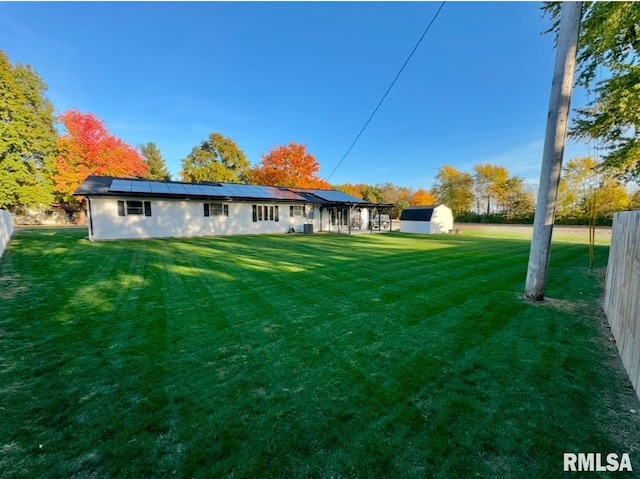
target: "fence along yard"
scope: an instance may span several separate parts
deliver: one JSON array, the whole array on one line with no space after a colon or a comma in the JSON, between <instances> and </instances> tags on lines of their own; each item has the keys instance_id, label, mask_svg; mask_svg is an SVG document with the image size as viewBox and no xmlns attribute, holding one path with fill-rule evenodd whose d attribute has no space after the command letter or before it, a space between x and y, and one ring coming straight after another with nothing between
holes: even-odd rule
<instances>
[{"instance_id":1,"label":"fence along yard","mask_svg":"<svg viewBox=\"0 0 640 479\"><path fill-rule=\"evenodd\" d=\"M640 211L615 213L613 225L612 239L608 264L605 289L604 308L621 356L625 368L636 392L640 398L640 217Z\"/></svg>"},{"instance_id":2,"label":"fence along yard","mask_svg":"<svg viewBox=\"0 0 640 479\"><path fill-rule=\"evenodd\" d=\"M11 214L5 210L0 210L0 256L1 258L13 233L14 228Z\"/></svg>"}]
</instances>

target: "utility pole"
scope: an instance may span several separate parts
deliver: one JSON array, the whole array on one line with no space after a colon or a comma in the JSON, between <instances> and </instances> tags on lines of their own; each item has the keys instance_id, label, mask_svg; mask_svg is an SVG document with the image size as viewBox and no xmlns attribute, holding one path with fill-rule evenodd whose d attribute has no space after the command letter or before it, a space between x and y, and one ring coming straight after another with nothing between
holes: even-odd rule
<instances>
[{"instance_id":1,"label":"utility pole","mask_svg":"<svg viewBox=\"0 0 640 479\"><path fill-rule=\"evenodd\" d=\"M582 2L562 1L559 32L557 42L557 50L549 106L538 195L536 207L532 240L525 289L526 298L533 301L542 301L544 297L549 260L558 189L561 173L564 150L566 140L578 45L582 8Z\"/></svg>"}]
</instances>

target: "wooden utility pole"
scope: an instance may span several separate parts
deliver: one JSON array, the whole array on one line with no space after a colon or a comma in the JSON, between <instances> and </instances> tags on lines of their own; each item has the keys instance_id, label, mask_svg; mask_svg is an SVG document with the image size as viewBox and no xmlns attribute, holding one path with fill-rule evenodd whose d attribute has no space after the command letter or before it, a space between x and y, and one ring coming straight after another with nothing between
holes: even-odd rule
<instances>
[{"instance_id":1,"label":"wooden utility pole","mask_svg":"<svg viewBox=\"0 0 640 479\"><path fill-rule=\"evenodd\" d=\"M534 222L533 236L530 253L525 290L526 298L533 301L543 301L550 255L551 240L555 215L557 194L561 174L563 154L566 140L578 45L582 8L582 2L566 1L562 3L555 65L551 91L538 194Z\"/></svg>"}]
</instances>

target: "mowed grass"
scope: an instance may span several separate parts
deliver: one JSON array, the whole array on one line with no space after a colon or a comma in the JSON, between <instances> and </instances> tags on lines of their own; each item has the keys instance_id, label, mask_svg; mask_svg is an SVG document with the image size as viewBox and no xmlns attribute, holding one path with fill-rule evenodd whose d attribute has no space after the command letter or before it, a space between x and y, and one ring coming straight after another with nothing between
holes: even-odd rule
<instances>
[{"instance_id":1,"label":"mowed grass","mask_svg":"<svg viewBox=\"0 0 640 479\"><path fill-rule=\"evenodd\" d=\"M468 234L427 237L396 234L347 236L309 235L100 242L87 242L85 229L19 229L0 263L0 477L443 477L561 477L564 452L630 453L635 472L615 476L628 477L640 471L640 422L638 401L622 369L599 306L608 246L596 247L597 271L588 270L588 247L578 242L553 244L547 304L531 305L522 299L530 242Z\"/></svg>"}]
</instances>

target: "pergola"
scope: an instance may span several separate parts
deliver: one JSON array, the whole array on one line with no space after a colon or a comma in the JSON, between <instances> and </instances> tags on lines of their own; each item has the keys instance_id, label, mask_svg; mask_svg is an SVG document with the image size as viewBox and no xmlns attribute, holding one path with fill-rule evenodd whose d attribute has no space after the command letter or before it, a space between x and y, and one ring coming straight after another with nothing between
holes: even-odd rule
<instances>
[{"instance_id":1,"label":"pergola","mask_svg":"<svg viewBox=\"0 0 640 479\"><path fill-rule=\"evenodd\" d=\"M374 209L378 212L378 230L382 232L381 215L386 211L389 215L390 221L389 232L392 228L391 209L397 205L385 203L361 203L339 202L334 202L326 203L319 205L320 215L320 225L322 225L322 217L323 211L336 215L338 232L341 233L341 228L346 226L350 235L353 227L353 223L350 219L354 211L360 213L364 210L368 210L369 223L367 227L372 234L374 225L371 220ZM346 225L343 216L347 210Z\"/></svg>"},{"instance_id":2,"label":"pergola","mask_svg":"<svg viewBox=\"0 0 640 479\"><path fill-rule=\"evenodd\" d=\"M391 220L391 209L397 205L389 203L372 203L352 196L339 191L331 191L301 188L287 188L304 198L308 202L317 206L320 213L320 231L322 231L322 216L325 211L331 215L335 215L336 224L339 234L345 226L350 235L353 225L350 219L354 211L360 212L367 210L371 219L372 213L376 209L379 215L386 211L388 212ZM366 228L373 232L373 225L370 221ZM380 215L378 227L381 231ZM332 222L329 222L330 232L332 229ZM392 226L390 222L390 232Z\"/></svg>"}]
</instances>

